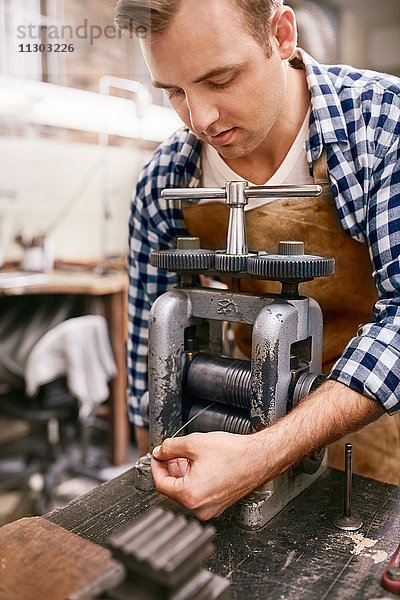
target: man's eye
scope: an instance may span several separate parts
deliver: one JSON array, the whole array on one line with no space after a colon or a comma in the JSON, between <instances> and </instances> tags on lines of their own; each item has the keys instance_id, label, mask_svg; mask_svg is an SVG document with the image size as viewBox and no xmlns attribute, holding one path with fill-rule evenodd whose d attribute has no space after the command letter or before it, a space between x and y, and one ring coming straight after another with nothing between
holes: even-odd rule
<instances>
[{"instance_id":1,"label":"man's eye","mask_svg":"<svg viewBox=\"0 0 400 600\"><path fill-rule=\"evenodd\" d=\"M173 99L184 94L184 91L181 89L178 89L174 90L166 90L166 94L169 100Z\"/></svg>"},{"instance_id":2,"label":"man's eye","mask_svg":"<svg viewBox=\"0 0 400 600\"><path fill-rule=\"evenodd\" d=\"M228 80L221 83L209 81L209 85L214 89L222 90L229 87L235 80L236 79L236 75L233 76L228 79Z\"/></svg>"}]
</instances>

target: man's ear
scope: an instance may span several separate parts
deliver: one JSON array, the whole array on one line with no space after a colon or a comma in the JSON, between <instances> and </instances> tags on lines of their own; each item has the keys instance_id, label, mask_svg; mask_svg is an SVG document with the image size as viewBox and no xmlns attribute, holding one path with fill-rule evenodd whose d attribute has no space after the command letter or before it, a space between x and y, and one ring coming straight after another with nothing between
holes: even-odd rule
<instances>
[{"instance_id":1,"label":"man's ear","mask_svg":"<svg viewBox=\"0 0 400 600\"><path fill-rule=\"evenodd\" d=\"M297 42L297 32L295 16L293 10L287 6L283 6L278 8L271 20L270 27L270 34L273 40L276 44L276 47L282 59L282 60L290 58L295 50Z\"/></svg>"}]
</instances>

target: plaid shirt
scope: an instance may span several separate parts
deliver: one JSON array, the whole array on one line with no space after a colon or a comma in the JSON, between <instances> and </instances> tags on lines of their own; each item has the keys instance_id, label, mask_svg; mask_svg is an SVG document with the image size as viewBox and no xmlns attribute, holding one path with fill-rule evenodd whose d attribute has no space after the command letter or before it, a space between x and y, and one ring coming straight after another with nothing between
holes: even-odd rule
<instances>
[{"instance_id":1,"label":"plaid shirt","mask_svg":"<svg viewBox=\"0 0 400 600\"><path fill-rule=\"evenodd\" d=\"M389 414L400 410L400 80L394 77L373 72L355 70L347 66L322 66L302 51L311 98L311 109L309 139L306 145L307 160L310 164L320 156L325 146L327 153L329 175L342 227L354 238L368 246L374 269L373 275L379 295L374 311L376 320L360 328L357 336L350 340L330 374L330 378L341 382L365 396L378 400ZM201 142L186 128L182 128L158 148L141 173L133 200L130 221L129 273L130 277L128 363L130 420L137 425L144 424L139 410L141 397L147 391L147 328L150 306L156 297L177 283L176 275L156 270L149 263L150 248L169 248L178 235L188 235L180 210L160 198L160 191L166 187L194 187L199 185L201 173Z\"/></svg>"}]
</instances>

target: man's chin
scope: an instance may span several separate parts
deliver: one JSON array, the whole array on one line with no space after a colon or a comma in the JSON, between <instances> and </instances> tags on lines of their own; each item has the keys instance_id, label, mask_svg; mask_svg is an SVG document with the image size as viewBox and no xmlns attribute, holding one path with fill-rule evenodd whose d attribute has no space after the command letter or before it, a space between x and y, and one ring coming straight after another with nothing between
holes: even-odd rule
<instances>
[{"instance_id":1,"label":"man's chin","mask_svg":"<svg viewBox=\"0 0 400 600\"><path fill-rule=\"evenodd\" d=\"M230 147L226 146L227 147L215 147L213 146L218 153L223 159L228 160L232 160L242 158L251 152L243 148L234 147L234 146Z\"/></svg>"},{"instance_id":2,"label":"man's chin","mask_svg":"<svg viewBox=\"0 0 400 600\"><path fill-rule=\"evenodd\" d=\"M195 134L202 142L207 144L214 148L223 159L228 160L232 160L241 158L246 156L254 150L258 145L254 143L243 144L236 140L231 143L226 144L222 145L213 144L207 136Z\"/></svg>"},{"instance_id":3,"label":"man's chin","mask_svg":"<svg viewBox=\"0 0 400 600\"><path fill-rule=\"evenodd\" d=\"M257 144L253 142L247 143L236 141L234 143L223 145L215 146L211 143L210 145L214 148L223 159L228 160L233 160L242 158L246 156L250 153L257 148Z\"/></svg>"}]
</instances>

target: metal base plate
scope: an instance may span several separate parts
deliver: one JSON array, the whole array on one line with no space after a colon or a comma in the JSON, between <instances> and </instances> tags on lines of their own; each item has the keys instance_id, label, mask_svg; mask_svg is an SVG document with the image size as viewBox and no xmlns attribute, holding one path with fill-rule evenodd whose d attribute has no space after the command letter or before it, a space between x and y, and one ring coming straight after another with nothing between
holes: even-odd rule
<instances>
[{"instance_id":1,"label":"metal base plate","mask_svg":"<svg viewBox=\"0 0 400 600\"><path fill-rule=\"evenodd\" d=\"M360 529L362 525L362 522L359 516L355 512L351 516L347 516L343 514L335 516L332 520L332 524L336 527L344 531L356 531Z\"/></svg>"}]
</instances>

